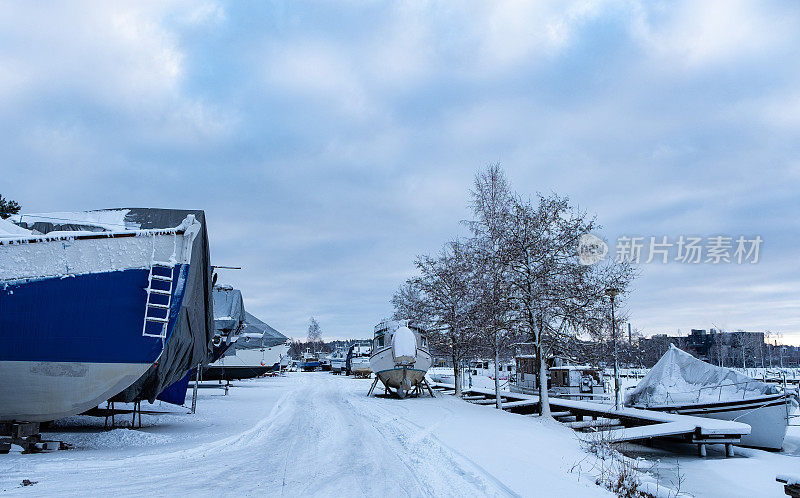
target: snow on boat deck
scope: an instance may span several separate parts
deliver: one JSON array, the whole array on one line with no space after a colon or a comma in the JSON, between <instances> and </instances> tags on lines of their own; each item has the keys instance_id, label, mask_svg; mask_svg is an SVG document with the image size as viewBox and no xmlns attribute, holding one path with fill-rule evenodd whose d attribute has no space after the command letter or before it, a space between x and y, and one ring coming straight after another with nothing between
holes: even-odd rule
<instances>
[{"instance_id":1,"label":"snow on boat deck","mask_svg":"<svg viewBox=\"0 0 800 498\"><path fill-rule=\"evenodd\" d=\"M13 454L0 457L0 492L23 495L138 495L153 493L182 496L198 494L316 496L537 496L542 489L552 496L611 496L588 477L571 470L577 462L590 460L570 429L557 424L471 405L453 397L421 398L403 400L365 397L371 381L318 373L293 373L281 378L268 378L236 383L227 396L216 390L201 390L196 416L180 411L167 415L143 416L144 430L87 431L81 424L102 427L103 420L77 416L60 423L59 433L46 435L77 444L75 449L47 454L27 455ZM34 486L20 487L23 478L38 482Z\"/></svg>"}]
</instances>

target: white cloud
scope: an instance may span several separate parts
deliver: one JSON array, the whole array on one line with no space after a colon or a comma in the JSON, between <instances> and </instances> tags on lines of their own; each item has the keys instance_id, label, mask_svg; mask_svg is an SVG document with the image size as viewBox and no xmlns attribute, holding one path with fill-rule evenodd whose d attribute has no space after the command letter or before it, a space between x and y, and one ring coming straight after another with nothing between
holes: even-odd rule
<instances>
[{"instance_id":1,"label":"white cloud","mask_svg":"<svg viewBox=\"0 0 800 498\"><path fill-rule=\"evenodd\" d=\"M799 13L796 6L779 6L774 4L766 8L763 3L752 0L711 0L701 2L682 0L677 2L641 2L635 8L636 15L632 28L633 33L653 54L670 59L672 63L695 69L707 69L711 66L760 57L769 57L773 49L786 47L788 43L797 42L798 36L796 28Z\"/></svg>"}]
</instances>

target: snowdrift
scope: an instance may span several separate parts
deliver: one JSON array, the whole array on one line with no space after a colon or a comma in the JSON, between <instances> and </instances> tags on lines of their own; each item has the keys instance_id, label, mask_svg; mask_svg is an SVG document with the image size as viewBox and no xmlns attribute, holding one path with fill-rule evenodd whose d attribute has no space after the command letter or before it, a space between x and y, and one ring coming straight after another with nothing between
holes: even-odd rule
<instances>
[{"instance_id":1,"label":"snowdrift","mask_svg":"<svg viewBox=\"0 0 800 498\"><path fill-rule=\"evenodd\" d=\"M626 395L625 404L635 406L654 406L712 402L746 398L778 393L775 388L728 368L715 366L698 359L671 344L669 349L632 391Z\"/></svg>"}]
</instances>

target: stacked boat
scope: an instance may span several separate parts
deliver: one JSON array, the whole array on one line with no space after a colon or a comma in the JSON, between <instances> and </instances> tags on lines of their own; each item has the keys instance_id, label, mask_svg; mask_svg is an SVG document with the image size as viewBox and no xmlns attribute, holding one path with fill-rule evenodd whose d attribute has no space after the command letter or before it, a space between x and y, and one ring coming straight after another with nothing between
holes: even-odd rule
<instances>
[{"instance_id":1,"label":"stacked boat","mask_svg":"<svg viewBox=\"0 0 800 498\"><path fill-rule=\"evenodd\" d=\"M0 379L0 421L42 422L80 413L118 395L125 400L154 399L163 389L181 378L193 365L205 361L209 352L211 315L207 234L203 212L139 208L130 209L17 216L15 225L4 220L0 226Z\"/></svg>"},{"instance_id":2,"label":"stacked boat","mask_svg":"<svg viewBox=\"0 0 800 498\"><path fill-rule=\"evenodd\" d=\"M728 368L715 366L702 361L672 345L651 370L626 397L626 405L638 408L742 422L751 425L751 433L741 438L742 445L778 450L782 448L789 421L798 407L797 393L784 391L779 387L759 381Z\"/></svg>"}]
</instances>

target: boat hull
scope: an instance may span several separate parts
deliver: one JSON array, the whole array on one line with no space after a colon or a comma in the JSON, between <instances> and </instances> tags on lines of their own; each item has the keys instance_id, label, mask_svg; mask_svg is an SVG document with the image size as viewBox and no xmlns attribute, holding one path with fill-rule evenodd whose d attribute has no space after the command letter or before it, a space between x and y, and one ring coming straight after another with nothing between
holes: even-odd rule
<instances>
[{"instance_id":1,"label":"boat hull","mask_svg":"<svg viewBox=\"0 0 800 498\"><path fill-rule=\"evenodd\" d=\"M351 374L355 375L364 376L368 376L373 372L369 358L365 357L353 357L350 364Z\"/></svg>"},{"instance_id":2,"label":"boat hull","mask_svg":"<svg viewBox=\"0 0 800 498\"><path fill-rule=\"evenodd\" d=\"M94 407L113 396L133 383L149 368L149 364L111 363L0 361L0 420L11 420L31 422L45 422L81 413Z\"/></svg>"},{"instance_id":3,"label":"boat hull","mask_svg":"<svg viewBox=\"0 0 800 498\"><path fill-rule=\"evenodd\" d=\"M235 354L227 354L214 363L202 369L202 380L239 380L257 377L271 371L278 370L284 357L288 355L289 344L282 344L267 348L235 349Z\"/></svg>"},{"instance_id":4,"label":"boat hull","mask_svg":"<svg viewBox=\"0 0 800 498\"><path fill-rule=\"evenodd\" d=\"M397 390L402 385L405 378L404 389L408 390L420 384L424 378L426 373L432 364L432 359L429 352L421 348L416 348L415 358L413 364L407 365L405 368L401 365L397 365L393 357L391 347L388 347L373 354L370 359L370 365L372 370L384 385L389 388Z\"/></svg>"},{"instance_id":5,"label":"boat hull","mask_svg":"<svg viewBox=\"0 0 800 498\"><path fill-rule=\"evenodd\" d=\"M160 318L167 324L155 323L158 334L164 332L164 337L150 337L154 323L145 321L148 298L150 265L153 260L164 261L176 256L176 248L191 249L178 242L182 235L161 233L156 235L140 234L135 236L91 238L84 240L58 239L0 245L0 395L0 421L42 422L81 413L116 395L139 379L159 358L170 338L182 304L189 264L176 264L169 270L171 292L163 295L150 294L150 304L163 298ZM61 264L61 274L54 275L53 258Z\"/></svg>"},{"instance_id":6,"label":"boat hull","mask_svg":"<svg viewBox=\"0 0 800 498\"><path fill-rule=\"evenodd\" d=\"M796 408L796 404L793 399L782 394L778 394L741 400L659 407L650 406L646 409L717 419L737 421L751 425L751 434L742 437L740 445L774 450L778 450L782 448L787 429L787 410L790 415Z\"/></svg>"}]
</instances>

